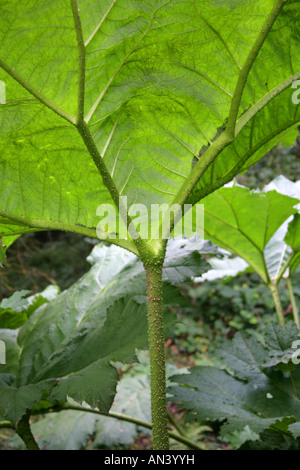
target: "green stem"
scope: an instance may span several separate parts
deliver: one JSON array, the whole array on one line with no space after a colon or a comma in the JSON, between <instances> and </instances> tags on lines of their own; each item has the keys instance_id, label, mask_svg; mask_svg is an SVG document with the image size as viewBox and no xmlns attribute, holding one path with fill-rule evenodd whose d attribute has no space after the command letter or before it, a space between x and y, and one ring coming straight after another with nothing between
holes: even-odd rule
<instances>
[{"instance_id":1,"label":"green stem","mask_svg":"<svg viewBox=\"0 0 300 470\"><path fill-rule=\"evenodd\" d=\"M27 412L21 419L17 425L16 430L17 433L24 442L28 450L39 450L38 444L36 442L32 434L29 422L30 415Z\"/></svg>"},{"instance_id":2,"label":"green stem","mask_svg":"<svg viewBox=\"0 0 300 470\"><path fill-rule=\"evenodd\" d=\"M147 245L139 236L124 204L117 187L100 153L88 126L88 118L84 119L85 87L85 73L86 51L86 47L84 42L82 26L79 11L78 0L71 0L71 4L77 41L78 51L78 65L79 69L78 86L78 110L75 125L90 155L94 162L96 167L102 178L104 184L108 190L117 209L126 226L140 256L151 253L151 249Z\"/></svg>"},{"instance_id":3,"label":"green stem","mask_svg":"<svg viewBox=\"0 0 300 470\"><path fill-rule=\"evenodd\" d=\"M145 241L141 239L135 228L135 226L132 222L131 218L128 213L127 208L120 197L120 195L114 181L109 172L101 156L92 136L89 128L85 122L79 122L77 126L78 131L80 134L102 178L104 184L107 188L117 209L127 228L135 246L141 258L145 255L153 255L151 247L147 245Z\"/></svg>"},{"instance_id":4,"label":"green stem","mask_svg":"<svg viewBox=\"0 0 300 470\"><path fill-rule=\"evenodd\" d=\"M180 425L179 424L174 417L171 412L167 411L167 414L169 422L172 424L180 435L183 436L185 435L184 431Z\"/></svg>"},{"instance_id":5,"label":"green stem","mask_svg":"<svg viewBox=\"0 0 300 470\"><path fill-rule=\"evenodd\" d=\"M272 294L273 300L274 300L274 304L276 311L278 319L280 325L284 326L285 324L285 322L283 310L281 302L279 295L278 288L276 284L272 282L268 284L268 286Z\"/></svg>"},{"instance_id":6,"label":"green stem","mask_svg":"<svg viewBox=\"0 0 300 470\"><path fill-rule=\"evenodd\" d=\"M292 118L288 123L269 134L264 136L257 144L247 149L247 150L229 171L223 176L215 180L213 183L198 187L193 190L193 200L187 199L187 203L192 203L196 198L198 202L209 194L221 187L232 180L241 170L243 171L247 169L245 165L252 155L259 150L264 146L271 145L272 139L286 130L290 128L295 126L299 120L298 118ZM238 126L239 121L237 123L237 130ZM205 156L207 152L203 155Z\"/></svg>"},{"instance_id":7,"label":"green stem","mask_svg":"<svg viewBox=\"0 0 300 470\"><path fill-rule=\"evenodd\" d=\"M1 421L0 424L0 429L7 428L15 430L15 426L9 421Z\"/></svg>"},{"instance_id":8,"label":"green stem","mask_svg":"<svg viewBox=\"0 0 300 470\"><path fill-rule=\"evenodd\" d=\"M287 279L287 285L289 293L291 303L292 307L293 317L298 329L300 329L299 312L298 308L294 294L291 279L289 276Z\"/></svg>"},{"instance_id":9,"label":"green stem","mask_svg":"<svg viewBox=\"0 0 300 470\"><path fill-rule=\"evenodd\" d=\"M185 203L200 179L207 169L222 151L231 143L232 143L233 139L229 138L225 132L211 144L201 159L199 159L195 166L183 183L173 200L170 206L176 207L178 204L178 211L171 212L171 214L167 214L170 219L170 230L172 231L176 221L180 216L180 209ZM165 235L163 233L163 238Z\"/></svg>"},{"instance_id":10,"label":"green stem","mask_svg":"<svg viewBox=\"0 0 300 470\"><path fill-rule=\"evenodd\" d=\"M148 341L149 342L150 360L151 388L151 404L154 450L169 450L169 442L166 393L165 360L164 336L163 325L163 309L162 286L162 262L153 262L145 266L147 282Z\"/></svg>"},{"instance_id":11,"label":"green stem","mask_svg":"<svg viewBox=\"0 0 300 470\"><path fill-rule=\"evenodd\" d=\"M38 219L29 218L13 215L9 213L4 211L0 211L0 216L8 219L17 224L19 224L25 228L32 228L32 231L36 231L55 230L71 232L76 233L93 238L97 239L101 241L102 239L97 235L96 228L90 228L79 225L69 224L61 222L49 221L42 221ZM108 238L110 237L106 237L102 240L119 246L120 246L137 255L138 255L137 249L133 241L118 238L114 239ZM27 232L27 229L23 233L20 229L20 234Z\"/></svg>"},{"instance_id":12,"label":"green stem","mask_svg":"<svg viewBox=\"0 0 300 470\"><path fill-rule=\"evenodd\" d=\"M236 123L235 137L241 132L241 131L249 122L252 118L258 114L267 104L292 85L292 83L300 78L300 71L298 71L286 79L283 83L279 84L267 93L261 98L252 106L240 116Z\"/></svg>"},{"instance_id":13,"label":"green stem","mask_svg":"<svg viewBox=\"0 0 300 470\"><path fill-rule=\"evenodd\" d=\"M251 69L262 47L265 40L273 26L286 1L287 0L276 0L270 13L266 19L256 40L240 72L232 100L226 128L226 132L234 138L236 131L236 124L239 110L245 86Z\"/></svg>"}]
</instances>

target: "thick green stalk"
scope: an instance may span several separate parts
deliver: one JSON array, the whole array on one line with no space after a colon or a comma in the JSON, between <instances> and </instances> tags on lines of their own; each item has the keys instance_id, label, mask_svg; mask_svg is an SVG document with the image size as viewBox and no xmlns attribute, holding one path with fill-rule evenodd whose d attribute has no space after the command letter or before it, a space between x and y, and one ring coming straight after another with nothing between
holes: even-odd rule
<instances>
[{"instance_id":1,"label":"thick green stalk","mask_svg":"<svg viewBox=\"0 0 300 470\"><path fill-rule=\"evenodd\" d=\"M103 94L99 96L86 117L84 119L84 90L85 76L84 78L86 47L83 38L82 26L79 15L78 0L71 0L78 47L79 65L78 110L76 126L102 178L103 182L109 191L113 201L118 209L121 217L126 224L141 259L150 259L150 265L146 267L146 271L148 283L148 315L151 380L151 398L153 422L153 431L154 449L168 450L169 446L167 413L166 406L166 392L164 348L162 294L162 260L158 267L153 262L154 253L152 248L140 238L123 203L118 189L97 147L87 124L101 101Z\"/></svg>"},{"instance_id":2,"label":"thick green stalk","mask_svg":"<svg viewBox=\"0 0 300 470\"><path fill-rule=\"evenodd\" d=\"M30 415L27 412L21 419L17 425L16 430L17 433L24 442L28 450L39 450L38 444L36 442L33 435L32 434L29 422Z\"/></svg>"},{"instance_id":3,"label":"thick green stalk","mask_svg":"<svg viewBox=\"0 0 300 470\"><path fill-rule=\"evenodd\" d=\"M287 285L289 293L291 303L292 307L293 317L298 329L300 329L300 324L298 307L296 301L293 290L292 282L290 277L288 277L287 280Z\"/></svg>"},{"instance_id":4,"label":"thick green stalk","mask_svg":"<svg viewBox=\"0 0 300 470\"><path fill-rule=\"evenodd\" d=\"M147 282L147 297L148 337L150 356L151 394L151 407L154 450L169 450L169 443L168 424L166 400L165 355L163 321L163 307L162 284L162 262L151 262L145 266Z\"/></svg>"},{"instance_id":5,"label":"thick green stalk","mask_svg":"<svg viewBox=\"0 0 300 470\"><path fill-rule=\"evenodd\" d=\"M268 285L269 288L272 294L273 300L274 300L274 304L276 311L278 319L280 325L284 326L285 324L284 314L281 302L279 295L278 288L276 284L272 282L271 281Z\"/></svg>"}]
</instances>

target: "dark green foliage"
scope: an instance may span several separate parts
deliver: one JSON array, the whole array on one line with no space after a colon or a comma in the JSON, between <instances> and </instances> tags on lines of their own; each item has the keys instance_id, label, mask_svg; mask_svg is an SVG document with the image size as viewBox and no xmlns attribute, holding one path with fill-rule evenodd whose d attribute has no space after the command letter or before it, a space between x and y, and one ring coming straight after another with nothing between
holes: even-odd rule
<instances>
[{"instance_id":1,"label":"dark green foliage","mask_svg":"<svg viewBox=\"0 0 300 470\"><path fill-rule=\"evenodd\" d=\"M23 325L30 317L34 312L37 309L44 304L51 300L58 294L59 290L58 286L49 286L44 291L38 294L28 297L29 291L24 290L15 292L10 298L2 300L0 304L0 329L16 329Z\"/></svg>"}]
</instances>

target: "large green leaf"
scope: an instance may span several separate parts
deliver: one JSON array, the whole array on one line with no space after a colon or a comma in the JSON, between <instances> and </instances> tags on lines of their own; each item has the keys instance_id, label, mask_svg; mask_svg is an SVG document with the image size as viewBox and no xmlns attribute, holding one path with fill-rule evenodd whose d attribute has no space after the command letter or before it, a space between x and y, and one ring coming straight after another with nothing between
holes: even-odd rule
<instances>
[{"instance_id":1,"label":"large green leaf","mask_svg":"<svg viewBox=\"0 0 300 470\"><path fill-rule=\"evenodd\" d=\"M300 77L299 38L299 11L297 2L290 0L230 0L222 1L105 0L97 3L87 0L40 0L3 0L0 9L0 78L6 85L6 104L0 105L1 139L0 173L1 177L0 200L1 230L3 234L23 233L32 229L57 228L96 236L95 228L99 220L95 212L100 203L118 203L119 196L127 196L129 205L136 202L145 204L183 202L203 171L208 167L189 201L194 202L218 187L259 158L277 141L292 143L296 135L296 123L300 122L299 108L292 103L292 83ZM192 161L202 148L202 155L192 171Z\"/></svg>"},{"instance_id":2,"label":"large green leaf","mask_svg":"<svg viewBox=\"0 0 300 470\"><path fill-rule=\"evenodd\" d=\"M244 187L234 185L230 187L222 188L203 199L205 217L204 222L205 237L222 247L243 258L261 277L268 284L270 276L265 250L269 241L285 221L296 212L295 206L300 200L279 194L275 191L261 192L254 192Z\"/></svg>"},{"instance_id":3,"label":"large green leaf","mask_svg":"<svg viewBox=\"0 0 300 470\"><path fill-rule=\"evenodd\" d=\"M173 377L173 381L178 383L169 389L173 396L169 399L179 401L183 406L192 411L192 416L201 422L206 419L219 420L226 420L221 429L222 436L234 431L242 431L247 425L257 434L270 427L279 433L284 430L283 425L288 417L288 422L285 426L286 430L296 438L299 434L300 409L299 402L300 372L299 365L294 365L292 361L291 348L294 341L298 340L298 330L295 324L291 323L285 327L275 324L268 327L264 346L254 337L248 338L239 332L232 341L227 341L219 350L219 354L228 370L211 367L197 367L190 369L190 375L178 375Z\"/></svg>"},{"instance_id":4,"label":"large green leaf","mask_svg":"<svg viewBox=\"0 0 300 470\"><path fill-rule=\"evenodd\" d=\"M8 329L0 329L0 340L4 342L5 346L6 357L5 364L1 364L0 367L1 376L4 380L4 376L10 382L14 379L18 372L19 362L19 348L17 344L17 331Z\"/></svg>"},{"instance_id":5,"label":"large green leaf","mask_svg":"<svg viewBox=\"0 0 300 470\"><path fill-rule=\"evenodd\" d=\"M46 414L32 425L32 431L37 440L40 448L48 450L78 450L87 444L89 439L93 434L93 441L91 447L96 449L100 447L113 448L120 445L125 446L132 444L139 433L151 435L151 429L135 423L121 420L117 417L109 417L84 411L70 409ZM117 392L113 403L110 412L131 417L149 423L151 422L150 396L150 372L149 357L142 351L138 351L139 363L134 365L122 367L122 376L117 387ZM167 363L166 372L168 378L175 373L185 373L186 369L178 369L173 365ZM14 448L24 448L24 444L17 435L13 437L11 444ZM69 400L67 405L79 405ZM85 403L84 407L87 411L89 408Z\"/></svg>"},{"instance_id":6,"label":"large green leaf","mask_svg":"<svg viewBox=\"0 0 300 470\"><path fill-rule=\"evenodd\" d=\"M134 353L134 349L144 347L146 340L146 289L145 274L142 263L136 257L132 257L130 261L119 271L94 299L89 296L81 317L74 320L72 326L59 345L55 343L55 352L49 356L49 345L47 340L45 344L45 355L43 359L43 367L40 372L40 361L33 366L32 377L42 378L72 374L68 382L72 382L76 376L75 372L87 367L100 367L103 361L106 364L111 361L123 360L130 357ZM170 249L165 261L163 277L166 283L165 290L165 296L166 304L176 302L176 288L172 288L169 283L174 283L174 274L178 275L181 282L190 278L196 271L202 273L207 267L207 263L201 258L199 253L188 248L183 262L184 242L182 242L182 256L177 257L175 251ZM25 325L24 330L30 332L30 339L27 346L31 352L38 350L37 358L41 358L42 352L39 343L39 339L41 324L32 331L30 322ZM60 306L51 311L59 321L52 320L58 328L67 328L65 319L61 317L61 309L66 310L66 305L64 300L64 307ZM110 263L114 264L114 256L121 250L117 248L113 249L105 248ZM48 328L53 329L51 325L50 316L44 311L40 316L41 323L47 322ZM23 351L27 359L26 345L23 345ZM70 293L75 300L79 294ZM70 312L66 312L70 323ZM32 320L36 322L37 315ZM177 242L172 240L170 245ZM24 363L23 375L26 368ZM37 335L35 341L34 331ZM191 263L193 259L193 271ZM94 361L98 361L94 366Z\"/></svg>"},{"instance_id":7,"label":"large green leaf","mask_svg":"<svg viewBox=\"0 0 300 470\"><path fill-rule=\"evenodd\" d=\"M146 291L145 272L141 261L134 255L116 246L108 247L104 245L95 247L88 259L92 265L91 269L71 287L37 309L19 331L16 343L12 342L13 347L7 350L7 360L5 366L0 365L0 417L16 422L26 410L40 400L43 390L51 394L50 400L66 400L67 395L80 402L85 402L104 411L108 411L113 401L118 380L118 372L111 362L131 360L135 355L136 348L147 348ZM171 240L166 260L164 273L165 321L166 326L175 320L168 308L169 305L175 305L180 297L174 280L181 282L203 273L208 266L197 250L199 246L197 241L180 240L181 255L176 259L176 251L172 248L172 244L178 245L177 240ZM0 330L0 338L6 342L7 330ZM11 413L8 404L9 399L14 404L15 414ZM216 249L210 245L204 245L204 252Z\"/></svg>"},{"instance_id":8,"label":"large green leaf","mask_svg":"<svg viewBox=\"0 0 300 470\"><path fill-rule=\"evenodd\" d=\"M261 275L260 267L264 264L264 272L269 274L263 280L270 279L274 282L278 282L282 276L286 277L296 269L300 259L299 253L300 235L299 213L289 217L284 221L267 242L263 250L259 250L261 255L261 266L256 265L254 269ZM213 269L202 276L202 279L206 279L221 278L230 275L235 275L242 271L251 269L243 258L249 260L249 253L241 249L240 242L237 246L229 242L228 247L231 251L240 253L240 257L225 259L210 258L209 263ZM292 198L300 199L300 190L299 181L293 182L282 175L280 175L263 188L263 192L276 191L281 194L288 196ZM249 210L249 220L255 221L261 230L269 225L269 216L260 218L261 212L256 213L252 211L253 196L249 195L245 207L238 208L232 208L236 216L237 225L242 222L244 208ZM241 241L244 235L254 244L257 237L257 230L247 234L241 227L235 227L239 235L235 234ZM228 243L222 231L219 236L219 243ZM220 208L217 204L214 210L213 215L218 218ZM210 201L210 208L216 195L212 195L208 200ZM274 207L272 217L276 216L278 207ZM211 220L209 219L207 229L210 230ZM299 211L300 203L294 207ZM281 217L278 222L282 221ZM223 230L227 230L225 226Z\"/></svg>"},{"instance_id":9,"label":"large green leaf","mask_svg":"<svg viewBox=\"0 0 300 470\"><path fill-rule=\"evenodd\" d=\"M300 212L294 216L293 220L289 223L287 232L284 240L287 245L292 249L292 253L290 255L289 267L290 273L293 273L297 267L300 261Z\"/></svg>"}]
</instances>

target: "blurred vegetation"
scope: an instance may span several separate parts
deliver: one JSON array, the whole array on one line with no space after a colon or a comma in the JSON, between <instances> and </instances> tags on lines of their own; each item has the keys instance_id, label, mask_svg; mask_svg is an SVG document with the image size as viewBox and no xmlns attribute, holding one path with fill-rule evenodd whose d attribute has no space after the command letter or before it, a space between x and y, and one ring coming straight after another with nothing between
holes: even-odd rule
<instances>
[{"instance_id":1,"label":"blurred vegetation","mask_svg":"<svg viewBox=\"0 0 300 470\"><path fill-rule=\"evenodd\" d=\"M28 290L34 294L40 292L50 284L57 285L63 290L70 286L84 273L89 269L89 265L86 260L92 248L93 241L76 234L52 231L54 232L43 232L26 234L17 239L14 243L7 251L7 259L2 270L0 268L0 300L9 296L14 292L21 289Z\"/></svg>"}]
</instances>

